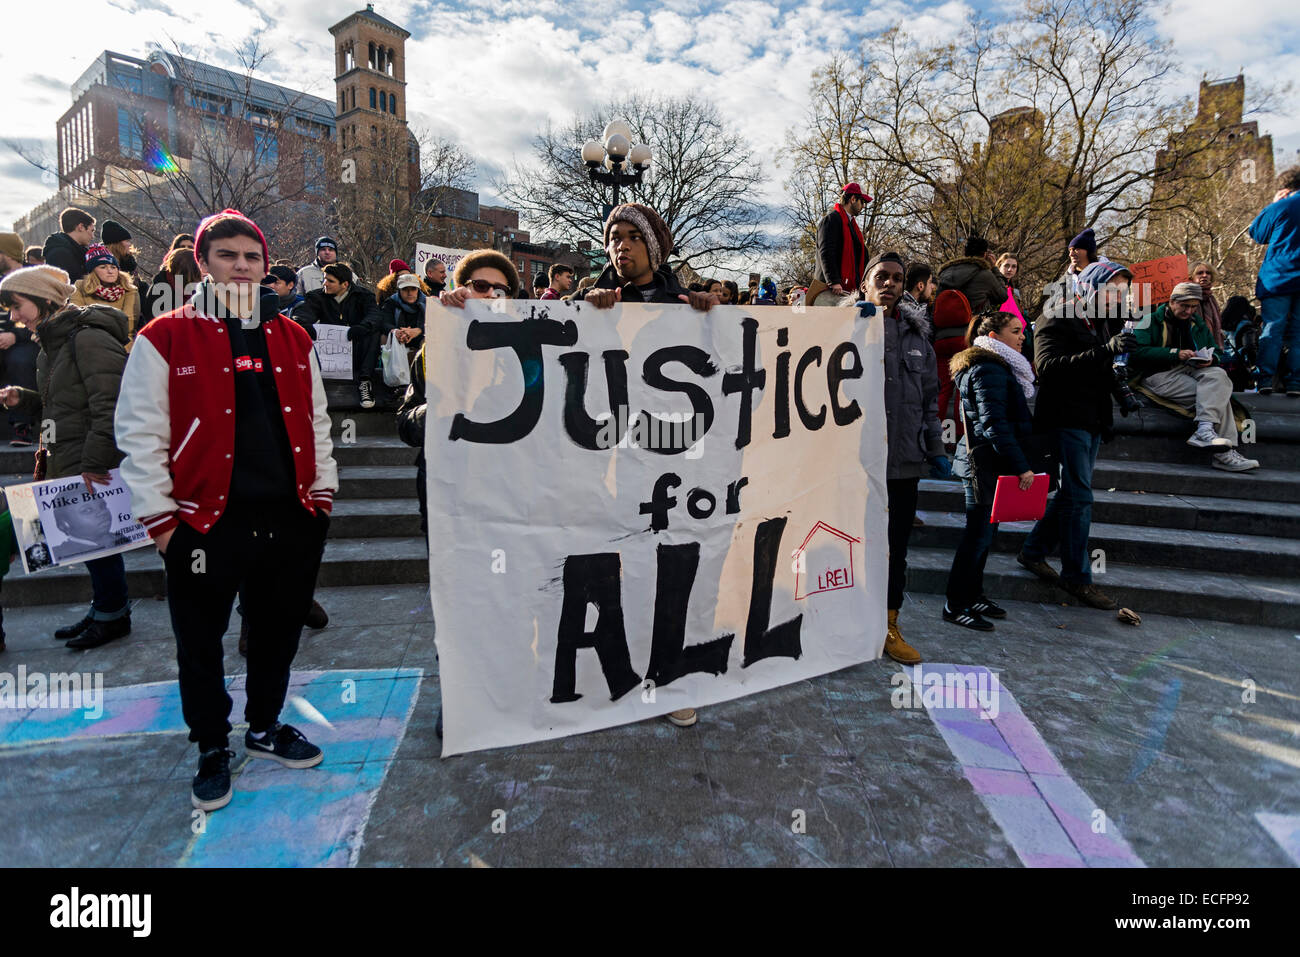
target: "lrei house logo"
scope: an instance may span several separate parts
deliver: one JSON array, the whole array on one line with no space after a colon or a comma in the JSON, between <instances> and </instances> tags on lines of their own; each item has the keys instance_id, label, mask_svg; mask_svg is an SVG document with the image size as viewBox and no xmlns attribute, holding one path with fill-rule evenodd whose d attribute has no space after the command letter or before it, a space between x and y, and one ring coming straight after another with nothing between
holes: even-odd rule
<instances>
[{"instance_id":1,"label":"lrei house logo","mask_svg":"<svg viewBox=\"0 0 1300 957\"><path fill-rule=\"evenodd\" d=\"M135 937L149 937L151 930L151 894L83 894L74 886L69 894L58 894L51 898L50 926L54 928L78 929L83 928L130 928Z\"/></svg>"}]
</instances>

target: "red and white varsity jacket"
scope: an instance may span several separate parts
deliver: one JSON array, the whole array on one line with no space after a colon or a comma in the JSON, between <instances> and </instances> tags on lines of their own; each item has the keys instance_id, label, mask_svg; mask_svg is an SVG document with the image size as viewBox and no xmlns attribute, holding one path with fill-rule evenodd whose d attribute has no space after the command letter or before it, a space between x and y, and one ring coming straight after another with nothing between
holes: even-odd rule
<instances>
[{"instance_id":1,"label":"red and white varsity jacket","mask_svg":"<svg viewBox=\"0 0 1300 957\"><path fill-rule=\"evenodd\" d=\"M155 539L176 527L178 520L205 534L224 512L230 487L235 434L235 388L229 336L224 320L204 315L193 299L188 305L153 319L138 334L124 370L115 415L116 442L125 457L119 469L132 497L133 513ZM331 426L321 374L309 334L298 324L278 314L264 324L266 342L294 461L299 500L309 512L330 512L339 474L332 453Z\"/></svg>"}]
</instances>

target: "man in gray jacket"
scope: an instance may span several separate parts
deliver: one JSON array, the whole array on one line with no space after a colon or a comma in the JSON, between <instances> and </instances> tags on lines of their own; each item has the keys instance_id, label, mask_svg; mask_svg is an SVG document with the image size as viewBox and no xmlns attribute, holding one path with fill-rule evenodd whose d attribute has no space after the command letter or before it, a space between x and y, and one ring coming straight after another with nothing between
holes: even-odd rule
<instances>
[{"instance_id":1,"label":"man in gray jacket","mask_svg":"<svg viewBox=\"0 0 1300 957\"><path fill-rule=\"evenodd\" d=\"M904 641L897 622L904 596L907 549L917 509L919 480L940 460L947 463L938 413L939 384L936 357L930 341L930 326L923 308L903 301L905 264L898 252L884 252L868 262L862 287L865 297L884 317L885 408L887 419L888 457L887 469L889 562L887 598L888 628L884 652L904 665L921 662L921 654Z\"/></svg>"}]
</instances>

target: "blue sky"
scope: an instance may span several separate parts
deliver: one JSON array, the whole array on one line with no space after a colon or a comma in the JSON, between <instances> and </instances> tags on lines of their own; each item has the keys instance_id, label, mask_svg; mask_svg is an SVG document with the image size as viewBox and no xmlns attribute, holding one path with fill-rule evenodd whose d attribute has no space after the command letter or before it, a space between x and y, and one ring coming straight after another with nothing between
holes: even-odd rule
<instances>
[{"instance_id":1,"label":"blue sky","mask_svg":"<svg viewBox=\"0 0 1300 957\"><path fill-rule=\"evenodd\" d=\"M903 3L759 0L632 0L469 0L457 4L417 0L376 0L376 11L413 32L407 47L408 113L411 123L460 140L480 161L480 185L488 201L493 174L527 151L532 135L549 119L560 121L614 93L699 91L711 97L750 138L770 177L763 198L778 206L785 172L775 166L775 154L806 109L810 74L836 49L850 48L864 35L904 21L910 32L936 39L952 38L977 12L1000 17L1023 7L994 0ZM189 0L43 0L41 18L7 24L16 30L0 48L0 72L10 80L3 136L53 151L54 122L72 104L68 87L103 49L143 56L147 40L179 41L203 59L235 67L230 51L255 34L272 53L266 78L333 99L332 40L326 28L365 4L352 0L238 0L234 3L199 4ZM1270 0L1172 0L1156 18L1159 34L1176 41L1183 64L1179 90L1192 93L1202 75L1230 76L1242 69L1251 77L1300 80L1300 29L1281 3ZM6 226L53 191L30 167L0 145L0 225ZM1291 107L1261 121L1289 159L1300 146L1300 112ZM50 24L83 24L51 40Z\"/></svg>"}]
</instances>

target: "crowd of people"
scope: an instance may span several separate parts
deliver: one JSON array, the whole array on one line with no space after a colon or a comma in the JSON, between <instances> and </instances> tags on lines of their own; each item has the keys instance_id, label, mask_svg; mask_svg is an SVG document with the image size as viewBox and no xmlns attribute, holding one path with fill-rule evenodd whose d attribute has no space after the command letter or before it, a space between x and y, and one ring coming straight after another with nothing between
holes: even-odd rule
<instances>
[{"instance_id":1,"label":"crowd of people","mask_svg":"<svg viewBox=\"0 0 1300 957\"><path fill-rule=\"evenodd\" d=\"M870 256L855 219L873 199L851 182L817 228L817 277L807 286L708 279L684 285L668 263L675 246L669 227L651 207L629 202L612 208L603 229L608 264L594 277L557 263L529 289L508 257L489 249L460 258L449 283L447 263L431 258L420 275L398 258L371 290L340 256L338 242L322 235L310 263L275 260L259 226L233 209L215 213L173 241L157 273L146 283L127 229L69 208L42 247L28 247L13 233L0 234L0 392L16 448L38 442L36 478L80 477L91 491L119 468L138 518L163 557L184 717L201 755L191 794L195 808L212 811L230 801L230 710L220 643L236 599L244 619L240 647L248 661L247 753L299 769L320 763L322 750L279 719L302 629L328 620L313 596L338 481L323 379L313 341L321 324L347 327L358 403L374 408L382 348L404 347L407 367L395 429L417 452L417 492L425 530L425 316L428 300L456 309L471 299L529 296L609 308L619 303L682 303L702 312L724 305L854 305L883 322L888 510L887 655L909 665L923 658L900 632L908 553L923 478L958 478L964 486L966 525L952 562L942 618L959 626L988 631L1007 614L985 591L982 576L998 526L992 521L994 489L1005 476L1027 491L1046 473L1056 491L1016 557L1022 567L1096 609L1117 607L1092 581L1088 556L1093 468L1117 406L1124 415L1146 398L1181 411L1195 422L1187 444L1210 451L1213 466L1235 473L1260 467L1240 454L1233 391L1252 384L1300 398L1300 171L1290 171L1249 232L1268 249L1257 287L1262 323L1245 300L1216 303L1214 266L1200 262L1149 317L1132 310L1130 269L1099 254L1092 229L1070 241L1065 269L1026 322L1016 256L971 236L960 256L935 268L888 250ZM54 633L72 649L97 647L130 633L130 604L122 555L86 562L94 597L84 618ZM681 727L698 721L694 709L666 716ZM1060 572L1047 562L1059 550Z\"/></svg>"}]
</instances>

